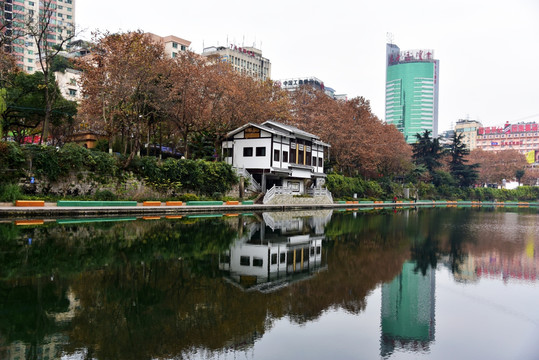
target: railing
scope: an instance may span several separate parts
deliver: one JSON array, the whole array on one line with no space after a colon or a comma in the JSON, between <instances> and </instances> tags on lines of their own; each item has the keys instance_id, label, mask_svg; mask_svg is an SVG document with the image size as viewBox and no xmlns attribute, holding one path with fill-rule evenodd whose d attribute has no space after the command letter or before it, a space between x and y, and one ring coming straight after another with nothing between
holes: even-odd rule
<instances>
[{"instance_id":1,"label":"railing","mask_svg":"<svg viewBox=\"0 0 539 360\"><path fill-rule=\"evenodd\" d=\"M267 191L263 199L263 204L265 204L269 202L274 196L276 193L276 188L275 184L272 188Z\"/></svg>"},{"instance_id":2,"label":"railing","mask_svg":"<svg viewBox=\"0 0 539 360\"><path fill-rule=\"evenodd\" d=\"M333 203L333 200L331 192L326 188L318 187L318 188L307 189L307 194L313 196L327 196Z\"/></svg>"},{"instance_id":3,"label":"railing","mask_svg":"<svg viewBox=\"0 0 539 360\"><path fill-rule=\"evenodd\" d=\"M244 168L235 168L238 175L247 178L250 184L246 187L249 189L256 192L260 192L262 191L262 187L261 186L248 171Z\"/></svg>"},{"instance_id":4,"label":"railing","mask_svg":"<svg viewBox=\"0 0 539 360\"><path fill-rule=\"evenodd\" d=\"M272 188L267 191L264 197L263 202L265 204L269 202L275 195L288 195L299 194L298 192L293 190L291 187L287 187L279 186L274 185ZM331 193L327 188L322 188L321 187L317 188L307 189L307 195L313 196L327 196L333 203L333 199Z\"/></svg>"}]
</instances>

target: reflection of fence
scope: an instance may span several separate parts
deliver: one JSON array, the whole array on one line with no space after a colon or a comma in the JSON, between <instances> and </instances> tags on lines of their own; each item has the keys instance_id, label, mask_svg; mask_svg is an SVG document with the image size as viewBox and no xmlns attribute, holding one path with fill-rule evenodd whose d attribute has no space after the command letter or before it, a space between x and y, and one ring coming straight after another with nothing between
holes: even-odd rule
<instances>
[{"instance_id":1,"label":"reflection of fence","mask_svg":"<svg viewBox=\"0 0 539 360\"><path fill-rule=\"evenodd\" d=\"M264 205L271 201L272 198L276 195L288 195L299 194L298 191L294 191L293 188L289 187L278 186L274 185L272 188L267 191L264 197L263 201ZM313 196L327 196L333 203L333 199L331 193L325 188L318 187L318 188L307 189L307 195Z\"/></svg>"}]
</instances>

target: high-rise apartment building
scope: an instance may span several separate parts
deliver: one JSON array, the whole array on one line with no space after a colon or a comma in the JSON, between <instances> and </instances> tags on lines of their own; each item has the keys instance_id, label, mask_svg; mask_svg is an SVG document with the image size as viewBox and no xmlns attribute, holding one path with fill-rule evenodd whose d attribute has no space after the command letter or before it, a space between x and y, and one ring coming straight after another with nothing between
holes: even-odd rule
<instances>
[{"instance_id":1,"label":"high-rise apartment building","mask_svg":"<svg viewBox=\"0 0 539 360\"><path fill-rule=\"evenodd\" d=\"M414 143L416 139L415 135L429 129L435 138L438 133L438 108L439 60L435 60L433 50L413 50L401 51L396 44L387 44L386 49L386 122L395 125L403 134L407 143Z\"/></svg>"},{"instance_id":2,"label":"high-rise apartment building","mask_svg":"<svg viewBox=\"0 0 539 360\"><path fill-rule=\"evenodd\" d=\"M31 27L39 31L45 23L48 30L44 35L41 45L50 47L60 44L65 40L74 36L75 10L75 0L2 0L0 4L0 28L3 34L4 50L13 54L19 67L25 71L31 73L39 69L38 45L35 38L29 34L28 28Z\"/></svg>"},{"instance_id":3,"label":"high-rise apartment building","mask_svg":"<svg viewBox=\"0 0 539 360\"><path fill-rule=\"evenodd\" d=\"M270 60L262 56L262 51L253 47L239 47L235 45L229 45L231 47L215 46L204 48L202 55L205 56L214 61L228 62L234 70L244 75L250 76L256 79L266 80L271 78L271 65Z\"/></svg>"}]
</instances>

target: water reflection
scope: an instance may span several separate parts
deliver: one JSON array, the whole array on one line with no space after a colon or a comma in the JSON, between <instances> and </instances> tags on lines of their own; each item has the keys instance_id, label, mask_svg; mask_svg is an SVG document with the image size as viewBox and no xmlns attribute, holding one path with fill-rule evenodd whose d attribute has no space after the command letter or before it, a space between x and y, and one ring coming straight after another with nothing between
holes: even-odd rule
<instances>
[{"instance_id":1,"label":"water reflection","mask_svg":"<svg viewBox=\"0 0 539 360\"><path fill-rule=\"evenodd\" d=\"M378 308L376 319L362 325L368 330L360 334L373 334L377 353L357 353L358 357L398 358L403 351L436 358L436 352L449 338L443 330L447 316L439 305L439 270L446 269L451 273L453 283L477 286L484 280L501 282L506 288L525 281L539 297L537 285L539 233L536 210L522 210L517 213L501 209L426 209L376 212L336 212L266 213L247 216L189 217L148 221L132 218L117 222L93 220L89 222L67 221L35 223L22 226L12 222L0 223L0 358L51 359L62 357L103 359L198 358L223 358L238 352L256 352L270 333L277 337L286 335L275 334L275 324L284 319L302 327L309 327L332 310L355 317L365 313L368 304ZM317 341L318 350L313 358L331 357L335 346L334 328ZM290 356L301 357L305 350L291 348L286 350ZM380 302L373 305L373 293L381 291ZM525 308L532 320L538 311ZM503 292L494 294L501 301L506 298ZM338 345L353 349L354 343ZM255 357L270 357L257 352Z\"/></svg>"},{"instance_id":2,"label":"water reflection","mask_svg":"<svg viewBox=\"0 0 539 360\"><path fill-rule=\"evenodd\" d=\"M406 262L403 266L401 273L391 282L382 285L381 340L381 356L386 358L394 352L395 347L409 351L419 351L428 352L430 344L435 339L435 268L428 269L424 274L417 271L416 264L412 262Z\"/></svg>"},{"instance_id":3,"label":"water reflection","mask_svg":"<svg viewBox=\"0 0 539 360\"><path fill-rule=\"evenodd\" d=\"M259 222L249 224L229 249L220 255L219 266L234 283L239 285L244 290L251 291L255 290L265 293L278 290L294 282L310 278L318 272L327 269L323 255L324 226L331 220L332 210L320 211L296 212L292 218L289 213L263 213L263 219Z\"/></svg>"}]
</instances>

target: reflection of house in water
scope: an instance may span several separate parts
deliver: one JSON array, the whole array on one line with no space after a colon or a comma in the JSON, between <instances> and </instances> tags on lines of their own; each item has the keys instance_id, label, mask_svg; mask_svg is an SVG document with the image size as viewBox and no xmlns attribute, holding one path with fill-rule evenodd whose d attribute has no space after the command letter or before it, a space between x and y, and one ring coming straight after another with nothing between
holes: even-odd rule
<instances>
[{"instance_id":1,"label":"reflection of house in water","mask_svg":"<svg viewBox=\"0 0 539 360\"><path fill-rule=\"evenodd\" d=\"M392 354L395 349L402 349L410 351L428 351L430 342L434 340L435 328L435 269L429 268L425 276L419 271L414 271L415 263L407 261L403 266L402 272L390 283L382 285L381 337L381 356L386 357Z\"/></svg>"},{"instance_id":2,"label":"reflection of house in water","mask_svg":"<svg viewBox=\"0 0 539 360\"><path fill-rule=\"evenodd\" d=\"M263 221L251 224L241 237L231 246L229 250L221 254L219 263L220 269L227 272L228 278L243 289L248 291L257 290L261 292L271 292L286 286L293 282L308 278L326 267L322 249L322 242L324 238L324 227L331 218L331 210L325 211L294 213L263 213Z\"/></svg>"}]
</instances>

